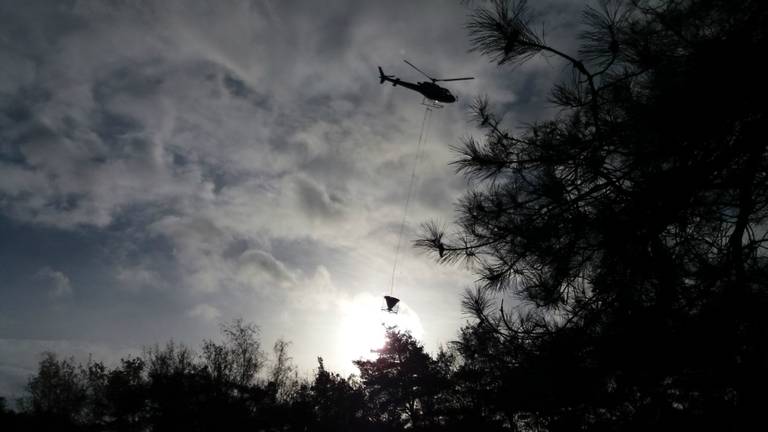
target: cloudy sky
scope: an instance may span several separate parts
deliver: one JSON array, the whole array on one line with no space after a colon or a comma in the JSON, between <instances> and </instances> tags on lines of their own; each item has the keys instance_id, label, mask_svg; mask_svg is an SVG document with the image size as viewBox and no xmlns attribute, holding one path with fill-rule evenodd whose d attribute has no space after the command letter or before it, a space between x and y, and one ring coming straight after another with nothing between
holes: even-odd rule
<instances>
[{"instance_id":1,"label":"cloudy sky","mask_svg":"<svg viewBox=\"0 0 768 432\"><path fill-rule=\"evenodd\" d=\"M292 341L291 354L302 371L311 371L320 355L329 367L346 374L354 371L350 360L364 354L385 319L413 331L431 351L452 339L463 322L459 295L474 279L465 268L441 267L410 246L419 223L431 218L451 222L456 198L468 186L448 164L455 156L449 148L474 131L466 107L475 96L488 94L512 127L548 114L547 89L563 65L541 58L516 69L500 69L469 49L464 25L470 7L457 1L32 1L1 0L0 15L0 395L15 392L33 369L43 350L113 361L146 345L171 339L197 346L202 339L216 337L219 324L240 316L260 326L266 348L280 337ZM418 93L378 83L376 66L409 81L422 78L401 60L408 59L436 76L473 76L477 79L449 85L460 101L433 114L411 205L394 292L404 303L399 316L380 313L381 295L389 291L394 252L424 111ZM581 1L535 1L551 41L570 44Z\"/></svg>"}]
</instances>

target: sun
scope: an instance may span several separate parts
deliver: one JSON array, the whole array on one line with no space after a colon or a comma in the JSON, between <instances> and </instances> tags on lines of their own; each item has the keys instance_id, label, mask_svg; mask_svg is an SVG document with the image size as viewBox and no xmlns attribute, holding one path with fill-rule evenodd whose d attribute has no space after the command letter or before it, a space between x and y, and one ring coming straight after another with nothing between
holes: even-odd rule
<instances>
[{"instance_id":1,"label":"sun","mask_svg":"<svg viewBox=\"0 0 768 432\"><path fill-rule=\"evenodd\" d=\"M399 329L411 331L415 337L420 338L423 333L423 328L417 315L405 304L401 304L400 314L395 315L381 310L383 299L367 293L356 295L352 300L344 302L341 306L341 313L337 341L337 348L339 356L345 363L360 359L374 359L377 355L374 351L384 346L386 327L396 325Z\"/></svg>"},{"instance_id":2,"label":"sun","mask_svg":"<svg viewBox=\"0 0 768 432\"><path fill-rule=\"evenodd\" d=\"M342 306L342 313L338 337L338 348L340 356L345 361L351 361L359 359L370 359L375 357L373 350L383 347L385 340L386 313L379 310L380 306L375 297L368 294L356 296L353 300Z\"/></svg>"}]
</instances>

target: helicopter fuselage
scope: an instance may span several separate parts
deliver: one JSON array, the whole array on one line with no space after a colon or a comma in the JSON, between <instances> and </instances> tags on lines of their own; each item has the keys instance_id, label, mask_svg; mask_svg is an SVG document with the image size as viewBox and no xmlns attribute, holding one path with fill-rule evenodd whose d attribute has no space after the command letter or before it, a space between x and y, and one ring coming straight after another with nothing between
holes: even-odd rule
<instances>
[{"instance_id":1,"label":"helicopter fuselage","mask_svg":"<svg viewBox=\"0 0 768 432\"><path fill-rule=\"evenodd\" d=\"M457 100L455 96L451 94L449 90L431 82L424 82L412 83L388 76L382 76L380 80L391 82L393 86L401 86L415 91L421 94L426 98L437 102L448 103L452 103Z\"/></svg>"}]
</instances>

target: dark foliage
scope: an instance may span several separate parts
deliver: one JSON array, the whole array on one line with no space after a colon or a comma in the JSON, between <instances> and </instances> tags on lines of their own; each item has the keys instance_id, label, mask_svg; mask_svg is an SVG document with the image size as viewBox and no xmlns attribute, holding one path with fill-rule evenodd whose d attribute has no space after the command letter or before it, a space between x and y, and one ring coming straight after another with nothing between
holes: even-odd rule
<instances>
[{"instance_id":1,"label":"dark foliage","mask_svg":"<svg viewBox=\"0 0 768 432\"><path fill-rule=\"evenodd\" d=\"M364 378L344 378L325 369L322 358L318 358L318 368L312 380L299 379L294 372L287 352L288 344L281 340L275 344L271 370L261 375L256 368L245 374L238 368L225 365L265 365L256 327L239 320L222 328L226 340L222 342L205 341L200 356L186 347L172 342L146 350L142 356L124 359L114 369L93 361L83 364L48 353L44 353L37 372L27 384L28 396L21 400L18 412L9 410L4 399L0 399L0 424L2 430L141 431L216 431L220 430L293 431L393 431L408 427L414 430L432 430L447 423L450 389L448 376L451 372L445 352L433 359L411 335L390 329L387 335L387 345L379 351L379 360L357 362Z\"/></svg>"},{"instance_id":2,"label":"dark foliage","mask_svg":"<svg viewBox=\"0 0 768 432\"><path fill-rule=\"evenodd\" d=\"M768 379L766 220L768 205L765 63L758 59L768 46L768 8L765 2L711 0L606 2L586 10L580 52L572 57L551 47L530 29L525 2L497 1L493 8L475 13L469 26L475 48L500 64L519 64L540 53L559 58L572 69L571 79L554 87L550 100L562 108L558 117L530 125L521 133L512 133L494 116L487 100L478 100L473 111L486 134L482 140L466 139L455 166L471 180L472 190L462 199L458 235L450 239L435 223L427 224L419 245L432 251L441 262L469 261L481 276L481 288L467 296L466 306L478 321L463 332L459 347L469 372L488 382L481 385L495 395L482 406L514 427L553 430L593 430L733 428L759 418ZM515 308L504 308L495 298L500 295L515 297Z\"/></svg>"},{"instance_id":3,"label":"dark foliage","mask_svg":"<svg viewBox=\"0 0 768 432\"><path fill-rule=\"evenodd\" d=\"M370 361L356 361L364 387L366 400L372 415L370 419L373 423L385 425L389 428L397 430L407 427L428 430L442 424L440 409L440 400L447 389L445 385L447 378L441 374L436 362L409 333L402 333L389 328L385 346L378 351L378 358Z\"/></svg>"}]
</instances>

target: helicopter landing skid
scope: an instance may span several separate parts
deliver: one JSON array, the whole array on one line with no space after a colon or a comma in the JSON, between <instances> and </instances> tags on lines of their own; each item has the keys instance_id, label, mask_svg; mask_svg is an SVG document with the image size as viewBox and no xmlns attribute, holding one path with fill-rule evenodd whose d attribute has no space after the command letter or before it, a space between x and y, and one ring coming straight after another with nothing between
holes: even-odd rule
<instances>
[{"instance_id":1,"label":"helicopter landing skid","mask_svg":"<svg viewBox=\"0 0 768 432\"><path fill-rule=\"evenodd\" d=\"M435 101L430 99L424 98L421 103L423 105L429 108L436 109L442 109L444 106Z\"/></svg>"}]
</instances>

